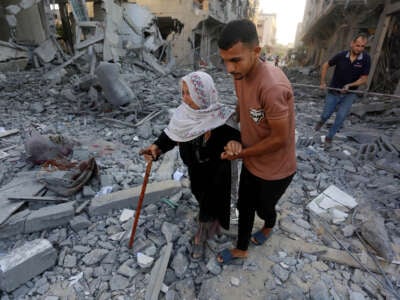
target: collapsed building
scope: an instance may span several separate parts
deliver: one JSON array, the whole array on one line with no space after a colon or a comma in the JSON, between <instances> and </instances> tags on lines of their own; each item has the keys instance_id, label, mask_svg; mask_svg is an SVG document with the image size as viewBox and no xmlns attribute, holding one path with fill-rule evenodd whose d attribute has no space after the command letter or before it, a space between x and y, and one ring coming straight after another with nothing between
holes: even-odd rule
<instances>
[{"instance_id":1,"label":"collapsed building","mask_svg":"<svg viewBox=\"0 0 400 300\"><path fill-rule=\"evenodd\" d=\"M400 60L399 56L400 42L400 0L365 0L361 1L349 0L331 0L327 1L317 0L308 0L306 4L301 33L305 54L303 63L319 66L336 52L348 48L352 37L358 32L365 32L369 37L367 49L371 55L371 69L367 89L392 94L400 94Z\"/></svg>"},{"instance_id":2,"label":"collapsed building","mask_svg":"<svg viewBox=\"0 0 400 300\"><path fill-rule=\"evenodd\" d=\"M1 43L0 70L24 69L29 62L36 67L57 59L61 62L68 60L68 55L77 55L86 50L94 51L98 60L118 62L127 55L133 55L162 72L162 68L159 64L170 67L174 64L218 64L217 53L217 37L224 24L233 19L242 18L253 18L257 7L257 1L238 0L232 1L167 1L135 1L134 3L126 1L109 1L59 0L55 1L43 0L6 0L0 6L0 39Z\"/></svg>"}]
</instances>

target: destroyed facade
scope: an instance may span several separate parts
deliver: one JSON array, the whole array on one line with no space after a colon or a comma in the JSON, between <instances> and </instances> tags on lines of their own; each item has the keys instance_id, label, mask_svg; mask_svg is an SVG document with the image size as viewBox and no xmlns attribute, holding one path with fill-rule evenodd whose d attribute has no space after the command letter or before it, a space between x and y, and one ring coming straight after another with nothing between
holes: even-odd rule
<instances>
[{"instance_id":1,"label":"destroyed facade","mask_svg":"<svg viewBox=\"0 0 400 300\"><path fill-rule=\"evenodd\" d=\"M352 37L358 32L365 32L370 37L367 49L372 58L370 75L366 89L384 93L400 95L400 1L396 0L307 0L305 9L303 22L299 33L305 52L302 64L320 66L325 61L329 59L331 55L349 47Z\"/></svg>"}]
</instances>

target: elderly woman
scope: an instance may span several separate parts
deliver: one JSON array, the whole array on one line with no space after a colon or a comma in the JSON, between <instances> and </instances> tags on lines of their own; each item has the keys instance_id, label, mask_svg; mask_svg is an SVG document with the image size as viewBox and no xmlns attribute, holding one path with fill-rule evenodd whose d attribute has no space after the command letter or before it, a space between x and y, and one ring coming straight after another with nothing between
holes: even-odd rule
<instances>
[{"instance_id":1,"label":"elderly woman","mask_svg":"<svg viewBox=\"0 0 400 300\"><path fill-rule=\"evenodd\" d=\"M213 80L209 74L201 71L197 71L188 74L181 79L182 103L175 111L168 125L154 143L144 150L146 160L156 159L163 153L167 152L177 145L183 162L188 168L188 172L191 185L191 190L199 204L199 226L192 242L191 258L197 260L203 257L206 240L219 231L220 226L229 230L230 212L231 170L230 161L220 159L227 142L231 140L240 140L240 132L233 127L235 123L232 117L234 110L218 102L218 95Z\"/></svg>"}]
</instances>

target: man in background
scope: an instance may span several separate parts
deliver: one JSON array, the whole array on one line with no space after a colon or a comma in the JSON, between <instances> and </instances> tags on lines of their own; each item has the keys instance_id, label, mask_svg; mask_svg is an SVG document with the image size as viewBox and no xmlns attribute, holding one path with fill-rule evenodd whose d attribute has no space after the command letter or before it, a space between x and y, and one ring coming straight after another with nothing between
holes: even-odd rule
<instances>
[{"instance_id":1,"label":"man in background","mask_svg":"<svg viewBox=\"0 0 400 300\"><path fill-rule=\"evenodd\" d=\"M321 69L320 86L322 89L326 89L326 75L329 67L335 66L334 74L330 83L329 87L340 90L328 90L325 100L324 108L319 121L315 126L315 130L319 131L326 121L328 120L335 110L337 110L335 120L325 139L325 146L329 147L334 136L341 127L344 121L350 112L352 104L357 97L357 95L351 92L367 82L370 69L370 56L364 51L368 40L367 36L363 33L358 33L352 40L350 46L350 50L341 51L334 56L328 61L323 64Z\"/></svg>"}]
</instances>

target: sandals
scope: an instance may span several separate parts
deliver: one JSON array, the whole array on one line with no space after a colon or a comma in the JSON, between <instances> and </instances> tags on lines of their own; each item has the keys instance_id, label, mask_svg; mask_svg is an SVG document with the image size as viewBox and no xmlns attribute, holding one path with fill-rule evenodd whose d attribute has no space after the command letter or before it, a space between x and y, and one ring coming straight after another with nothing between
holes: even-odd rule
<instances>
[{"instance_id":1,"label":"sandals","mask_svg":"<svg viewBox=\"0 0 400 300\"><path fill-rule=\"evenodd\" d=\"M265 236L263 232L260 230L256 232L251 236L251 241L254 245L258 246L262 245L268 240L271 235L271 233L267 236Z\"/></svg>"},{"instance_id":2,"label":"sandals","mask_svg":"<svg viewBox=\"0 0 400 300\"><path fill-rule=\"evenodd\" d=\"M227 248L226 248L218 254L217 258L217 262L221 265L226 264L224 265L231 264L238 265L242 264L246 257L236 257L232 255L231 251Z\"/></svg>"}]
</instances>

